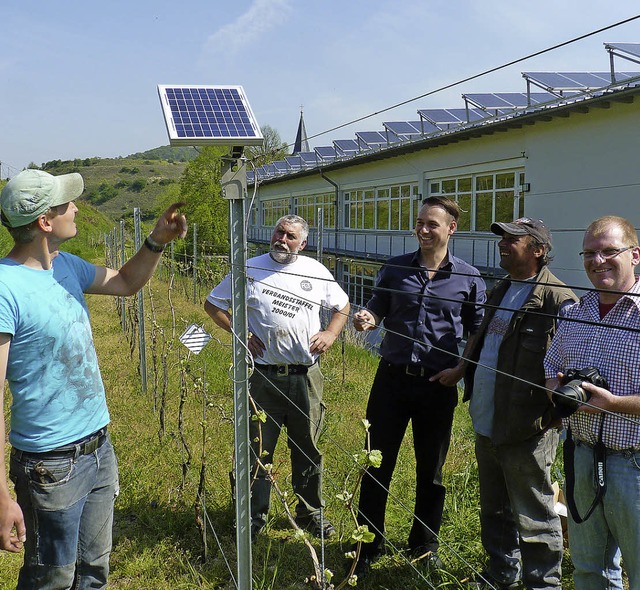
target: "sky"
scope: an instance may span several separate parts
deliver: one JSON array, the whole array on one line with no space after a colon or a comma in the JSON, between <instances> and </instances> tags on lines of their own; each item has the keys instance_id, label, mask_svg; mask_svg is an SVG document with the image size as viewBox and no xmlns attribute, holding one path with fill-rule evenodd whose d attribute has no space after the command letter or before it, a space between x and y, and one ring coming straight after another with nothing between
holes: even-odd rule
<instances>
[{"instance_id":1,"label":"sky","mask_svg":"<svg viewBox=\"0 0 640 590\"><path fill-rule=\"evenodd\" d=\"M302 107L311 148L354 136L355 131L381 130L383 121L416 120L418 108L464 107L463 92L526 92L523 71L609 71L609 61L604 42L640 42L640 18L441 92L436 90L640 14L638 0L599 2L592 0L539 0L533 3L497 0L237 0L228 3L217 0L113 0L109 2L20 0L4 3L0 17L0 174L3 179L30 165L58 159L123 156L169 144L157 91L157 84L242 85L259 124L274 127L284 141L293 144ZM618 71L640 71L640 64L618 62ZM330 132L325 132L375 113L379 114Z\"/></svg>"}]
</instances>

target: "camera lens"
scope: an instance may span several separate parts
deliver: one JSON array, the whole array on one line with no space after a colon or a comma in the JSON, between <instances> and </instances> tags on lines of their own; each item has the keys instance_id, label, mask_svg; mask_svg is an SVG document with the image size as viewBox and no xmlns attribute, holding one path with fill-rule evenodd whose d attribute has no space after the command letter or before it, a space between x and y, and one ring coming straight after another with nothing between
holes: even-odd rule
<instances>
[{"instance_id":1,"label":"camera lens","mask_svg":"<svg viewBox=\"0 0 640 590\"><path fill-rule=\"evenodd\" d=\"M567 417L573 413L578 409L580 403L588 401L590 396L582 387L582 380L574 379L556 389L553 394L553 400L561 417Z\"/></svg>"}]
</instances>

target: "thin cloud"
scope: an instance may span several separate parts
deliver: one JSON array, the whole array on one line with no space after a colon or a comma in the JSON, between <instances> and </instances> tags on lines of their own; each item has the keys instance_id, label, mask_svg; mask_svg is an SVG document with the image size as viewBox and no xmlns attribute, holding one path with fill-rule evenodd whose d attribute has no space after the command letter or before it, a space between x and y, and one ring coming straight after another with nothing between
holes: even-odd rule
<instances>
[{"instance_id":1,"label":"thin cloud","mask_svg":"<svg viewBox=\"0 0 640 590\"><path fill-rule=\"evenodd\" d=\"M208 37L205 46L207 52L216 53L223 52L227 54L236 54L257 41L267 32L286 21L287 16L290 11L290 0L255 0L248 10L233 22L225 25Z\"/></svg>"}]
</instances>

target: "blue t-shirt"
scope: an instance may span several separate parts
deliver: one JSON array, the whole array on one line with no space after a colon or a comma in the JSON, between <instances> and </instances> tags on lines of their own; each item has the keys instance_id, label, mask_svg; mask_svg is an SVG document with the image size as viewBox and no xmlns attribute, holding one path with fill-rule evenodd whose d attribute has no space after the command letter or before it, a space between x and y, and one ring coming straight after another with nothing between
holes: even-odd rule
<instances>
[{"instance_id":1,"label":"blue t-shirt","mask_svg":"<svg viewBox=\"0 0 640 590\"><path fill-rule=\"evenodd\" d=\"M53 261L52 270L39 270L24 266L5 258L0 261L0 332L11 335L7 372L7 378L12 395L10 443L20 450L31 452L45 452L78 440L106 425L109 421L104 389L98 365L84 292L94 280L96 271L94 265L68 253L61 253Z\"/></svg>"}]
</instances>

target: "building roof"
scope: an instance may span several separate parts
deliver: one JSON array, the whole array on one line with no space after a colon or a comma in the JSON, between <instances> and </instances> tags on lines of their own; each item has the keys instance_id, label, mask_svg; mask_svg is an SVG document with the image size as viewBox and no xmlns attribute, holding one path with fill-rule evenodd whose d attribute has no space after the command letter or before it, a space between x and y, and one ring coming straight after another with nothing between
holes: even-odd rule
<instances>
[{"instance_id":1,"label":"building roof","mask_svg":"<svg viewBox=\"0 0 640 590\"><path fill-rule=\"evenodd\" d=\"M614 68L614 56L640 64L640 43L606 43L605 48L610 54L611 69L607 72L527 72L521 73L527 84L527 92L463 94L465 108L433 109L418 109L419 121L385 122L381 131L356 132L356 139L333 139L332 146L315 147L316 163L298 167L276 166L276 172L262 173L260 169L248 177L248 183L272 183L317 173L321 169L326 171L397 156L474 137L550 120L555 117L567 117L573 112L586 113L592 107L606 108L613 101L630 102L640 91L640 72L617 72ZM301 127L306 136L301 111Z\"/></svg>"}]
</instances>

